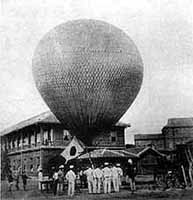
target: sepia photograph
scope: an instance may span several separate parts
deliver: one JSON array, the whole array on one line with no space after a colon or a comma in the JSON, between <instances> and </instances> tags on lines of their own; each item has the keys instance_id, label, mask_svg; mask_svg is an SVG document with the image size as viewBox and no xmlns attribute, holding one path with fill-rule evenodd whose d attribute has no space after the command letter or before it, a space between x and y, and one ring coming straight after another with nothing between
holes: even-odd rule
<instances>
[{"instance_id":1,"label":"sepia photograph","mask_svg":"<svg viewBox=\"0 0 193 200\"><path fill-rule=\"evenodd\" d=\"M65 199L86 200L123 200L127 199L138 200L193 200L193 0L54 0L1 0L0 59L0 129L1 157L0 200L61 200Z\"/></svg>"}]
</instances>

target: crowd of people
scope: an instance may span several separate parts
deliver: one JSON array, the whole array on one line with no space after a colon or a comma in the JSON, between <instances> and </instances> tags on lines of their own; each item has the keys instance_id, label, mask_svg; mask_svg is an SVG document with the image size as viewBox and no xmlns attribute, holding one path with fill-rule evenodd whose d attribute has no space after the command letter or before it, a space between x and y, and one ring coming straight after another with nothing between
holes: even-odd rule
<instances>
[{"instance_id":1,"label":"crowd of people","mask_svg":"<svg viewBox=\"0 0 193 200\"><path fill-rule=\"evenodd\" d=\"M12 187L15 185L16 190L20 190L21 189L20 186L20 177L21 177L23 185L23 190L26 190L27 184L27 179L31 179L29 178L31 177L27 176L26 171L21 169L21 167L20 167L16 170L12 171L10 167L10 170L9 168L7 173L8 189L10 191L12 191Z\"/></svg>"},{"instance_id":2,"label":"crowd of people","mask_svg":"<svg viewBox=\"0 0 193 200\"><path fill-rule=\"evenodd\" d=\"M65 172L64 165L59 166L59 167L58 171L56 168L53 169L51 177L53 181L52 183L52 187L53 193L54 195L63 193L65 185L65 182L67 182L68 190L68 194L69 196L73 196L75 192L75 189L80 192L80 188L88 187L88 193L91 194L109 193L114 192L120 192L121 180L123 176L123 171L120 165L120 163L112 164L105 162L104 165L100 165L96 166L95 167L91 164L84 169L75 170L75 167L72 165L70 165L68 170L66 171ZM133 191L135 190L135 183L134 176L135 178L135 173L133 170L133 164L131 159L129 159L128 162L128 166L126 170L126 176L128 177L130 184L132 192ZM38 176L39 182L39 189L41 189L45 187L45 186L40 185L42 184L43 176L42 169L40 169L39 172Z\"/></svg>"},{"instance_id":3,"label":"crowd of people","mask_svg":"<svg viewBox=\"0 0 193 200\"><path fill-rule=\"evenodd\" d=\"M53 167L49 176L46 180L42 170L39 166L38 173L38 189L42 191L42 190L47 189L48 185L45 185L46 181L45 180L49 181L50 185L49 186L49 190L52 190L54 195L59 195L64 193L66 185L68 187L67 192L69 196L73 196L76 190L77 192L81 192L80 188L87 188L89 194L95 194L116 192L120 192L120 187L122 183L121 180L123 176L123 171L121 167L120 163L112 164L106 162L102 165L96 165L95 167L91 164L85 168L76 168L72 165L70 165L67 170L62 164L58 168ZM7 174L8 188L9 191L12 191L13 187L17 190L21 190L21 179L22 181L23 190L26 190L27 184L27 180L31 178L25 173L27 172L20 167L16 170L12 170L10 168ZM126 169L124 169L125 173L129 180L131 189L133 192L135 189L135 174L132 160L130 158L128 161L128 165Z\"/></svg>"}]
</instances>

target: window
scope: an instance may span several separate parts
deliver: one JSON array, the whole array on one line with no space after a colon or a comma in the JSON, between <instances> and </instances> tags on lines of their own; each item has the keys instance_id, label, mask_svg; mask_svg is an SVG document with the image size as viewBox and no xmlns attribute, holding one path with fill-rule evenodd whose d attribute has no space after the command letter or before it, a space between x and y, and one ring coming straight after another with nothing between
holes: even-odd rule
<instances>
[{"instance_id":1,"label":"window","mask_svg":"<svg viewBox=\"0 0 193 200\"><path fill-rule=\"evenodd\" d=\"M112 136L111 139L112 142L116 142L116 137Z\"/></svg>"},{"instance_id":2,"label":"window","mask_svg":"<svg viewBox=\"0 0 193 200\"><path fill-rule=\"evenodd\" d=\"M69 140L70 139L70 135L69 131L65 130L63 130L63 140Z\"/></svg>"},{"instance_id":3,"label":"window","mask_svg":"<svg viewBox=\"0 0 193 200\"><path fill-rule=\"evenodd\" d=\"M111 132L110 135L110 141L112 142L116 142L117 140L117 133L115 132Z\"/></svg>"}]
</instances>

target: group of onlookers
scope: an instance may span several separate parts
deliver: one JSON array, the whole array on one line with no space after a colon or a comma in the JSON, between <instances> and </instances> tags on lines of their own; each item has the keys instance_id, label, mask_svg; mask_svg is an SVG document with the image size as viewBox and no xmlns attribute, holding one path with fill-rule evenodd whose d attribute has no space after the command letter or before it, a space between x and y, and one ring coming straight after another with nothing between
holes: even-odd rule
<instances>
[{"instance_id":1,"label":"group of onlookers","mask_svg":"<svg viewBox=\"0 0 193 200\"><path fill-rule=\"evenodd\" d=\"M101 193L102 185L104 193L110 193L111 191L111 186L113 183L113 188L115 192L119 192L119 190L121 183L121 177L123 176L123 172L121 168L120 169L120 164L113 165L106 162L105 164L104 162L104 167L100 166L96 167L97 168L88 167L84 172L87 178L88 188L88 192L91 193Z\"/></svg>"},{"instance_id":2,"label":"group of onlookers","mask_svg":"<svg viewBox=\"0 0 193 200\"><path fill-rule=\"evenodd\" d=\"M54 166L50 175L49 180L51 180L51 188L54 195L58 194L62 194L64 190L65 182L67 182L68 188L68 195L73 197L75 190L76 186L76 190L80 191L80 187L87 187L89 194L103 193L120 192L121 180L123 176L123 171L119 163L113 165L106 162L105 161L104 165L99 165L94 167L93 165L88 166L75 171L74 166L70 165L68 170L66 172L64 165L59 166L58 171ZM13 171L9 169L7 174L8 186L9 191L11 191L13 186L15 185L16 190L20 190L20 176L23 183L23 189L26 191L27 181L30 177L26 174L25 170L22 170L20 166L18 169ZM127 167L124 169L125 173L124 173L128 178L132 192L135 190L135 177L136 173L133 163L129 158ZM42 183L44 179L42 168L38 168L38 182L39 180L38 186L39 190L45 189L45 185Z\"/></svg>"},{"instance_id":3,"label":"group of onlookers","mask_svg":"<svg viewBox=\"0 0 193 200\"><path fill-rule=\"evenodd\" d=\"M94 194L98 193L99 194L103 192L105 193L118 192L120 191L121 181L121 180L123 176L123 171L119 163L115 165L105 162L103 166L99 165L94 168L93 165L87 166L85 170L81 169L77 171L75 171L74 166L70 165L68 170L66 172L64 169L64 165L59 166L59 170L53 169L51 177L53 181L52 184L52 188L54 195L59 194L61 194L64 190L64 183L66 180L68 187L68 194L69 196L73 196L75 191L75 188L80 191L79 185L83 186L87 185L89 194ZM128 161L128 166L126 169L126 175L128 176L132 192L133 191L135 190L135 182L134 180L135 174L132 161L130 158ZM42 169L40 169L39 172L38 176L39 182L39 189L42 189L41 182L43 180L43 176ZM85 181L84 176L86 179L86 184ZM77 181L79 181L79 184L77 184Z\"/></svg>"},{"instance_id":4,"label":"group of onlookers","mask_svg":"<svg viewBox=\"0 0 193 200\"><path fill-rule=\"evenodd\" d=\"M27 183L27 179L31 179L29 178L31 177L27 176L26 171L21 169L21 167L20 167L16 170L12 171L10 167L10 170L9 168L7 173L8 189L10 191L12 191L12 188L14 184L16 188L16 190L20 190L20 177L21 177L23 185L23 189L26 190Z\"/></svg>"}]
</instances>

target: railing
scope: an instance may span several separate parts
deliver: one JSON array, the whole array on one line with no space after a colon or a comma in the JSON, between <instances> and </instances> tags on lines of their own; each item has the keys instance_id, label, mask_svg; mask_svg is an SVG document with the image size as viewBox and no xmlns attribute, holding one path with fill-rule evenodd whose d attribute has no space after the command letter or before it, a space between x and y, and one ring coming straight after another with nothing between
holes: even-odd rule
<instances>
[{"instance_id":1,"label":"railing","mask_svg":"<svg viewBox=\"0 0 193 200\"><path fill-rule=\"evenodd\" d=\"M55 141L45 141L41 143L40 142L32 144L26 144L21 147L20 145L20 147L16 147L10 148L8 149L8 153L12 153L23 150L31 149L42 146L51 147L56 147L67 146L69 142L70 141L64 140L57 140Z\"/></svg>"}]
</instances>

